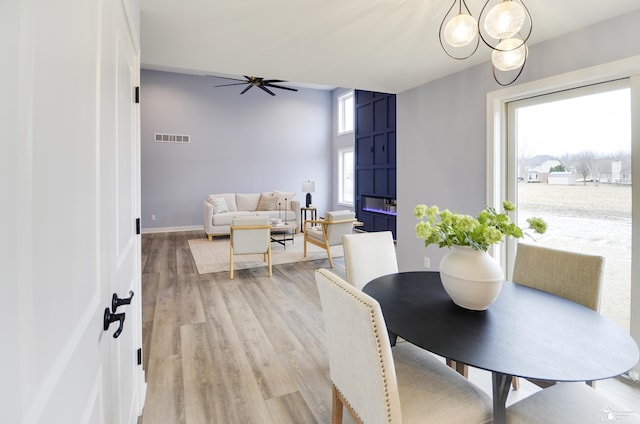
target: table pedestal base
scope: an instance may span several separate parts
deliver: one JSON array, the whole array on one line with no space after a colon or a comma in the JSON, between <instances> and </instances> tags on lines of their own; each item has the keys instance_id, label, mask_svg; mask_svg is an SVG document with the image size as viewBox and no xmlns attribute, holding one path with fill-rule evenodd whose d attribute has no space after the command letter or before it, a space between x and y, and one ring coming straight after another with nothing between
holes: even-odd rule
<instances>
[{"instance_id":1,"label":"table pedestal base","mask_svg":"<svg viewBox=\"0 0 640 424\"><path fill-rule=\"evenodd\" d=\"M512 380L512 376L496 372L492 373L493 408L494 424L502 424L506 423L506 402L510 389Z\"/></svg>"}]
</instances>

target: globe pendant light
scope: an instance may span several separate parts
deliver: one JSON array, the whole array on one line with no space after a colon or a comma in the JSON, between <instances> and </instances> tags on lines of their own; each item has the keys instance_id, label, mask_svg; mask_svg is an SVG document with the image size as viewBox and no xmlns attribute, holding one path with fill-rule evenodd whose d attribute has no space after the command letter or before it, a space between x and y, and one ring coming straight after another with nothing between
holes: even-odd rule
<instances>
[{"instance_id":1,"label":"globe pendant light","mask_svg":"<svg viewBox=\"0 0 640 424\"><path fill-rule=\"evenodd\" d=\"M531 16L523 0L487 0L481 11L478 19L480 39L492 50L493 77L500 86L507 86L516 81L522 73L528 56L528 50L526 43L531 35L533 26Z\"/></svg>"},{"instance_id":2,"label":"globe pendant light","mask_svg":"<svg viewBox=\"0 0 640 424\"><path fill-rule=\"evenodd\" d=\"M515 37L502 40L497 47L492 53L493 77L498 84L502 86L508 86L517 80L522 73L528 56L528 48L521 38ZM502 82L511 75L512 77L509 81Z\"/></svg>"},{"instance_id":3,"label":"globe pendant light","mask_svg":"<svg viewBox=\"0 0 640 424\"><path fill-rule=\"evenodd\" d=\"M472 15L465 0L454 0L441 22L439 33L439 39L441 46L447 55L456 60L463 60L472 56L478 48L480 40L492 49L491 59L494 79L500 85L504 86L512 84L522 74L528 55L528 50L526 43L531 35L533 26L531 16L523 0L486 0L477 21ZM505 83L500 79L509 78L512 74L517 74L509 82Z\"/></svg>"},{"instance_id":4,"label":"globe pendant light","mask_svg":"<svg viewBox=\"0 0 640 424\"><path fill-rule=\"evenodd\" d=\"M520 31L524 25L525 17L525 11L523 6L513 1L508 0L498 4L491 8L486 17L484 24L484 28L491 37L495 39L506 39L511 37Z\"/></svg>"},{"instance_id":5,"label":"globe pendant light","mask_svg":"<svg viewBox=\"0 0 640 424\"><path fill-rule=\"evenodd\" d=\"M439 38L441 46L447 55L454 59L461 60L468 58L473 55L479 46L478 29L478 25L476 20L472 15L464 0L454 0L444 17L441 23L439 33ZM456 4L457 6L457 15L455 12Z\"/></svg>"},{"instance_id":6,"label":"globe pendant light","mask_svg":"<svg viewBox=\"0 0 640 424\"><path fill-rule=\"evenodd\" d=\"M503 40L511 38L516 38L521 40L519 45L513 46L513 48L517 48L526 43L532 32L532 20L528 10L523 0L487 0L481 11L478 19L479 25L479 35L483 42L489 47L494 50L506 50L496 47ZM523 38L522 34L527 34Z\"/></svg>"},{"instance_id":7,"label":"globe pendant light","mask_svg":"<svg viewBox=\"0 0 640 424\"><path fill-rule=\"evenodd\" d=\"M524 65L527 53L527 47L520 39L512 38L504 39L498 44L497 49L492 52L492 63L495 68L501 71L511 71L519 68Z\"/></svg>"},{"instance_id":8,"label":"globe pendant light","mask_svg":"<svg viewBox=\"0 0 640 424\"><path fill-rule=\"evenodd\" d=\"M469 14L460 13L448 22L444 31L445 41L450 45L454 47L462 47L467 45L475 39L477 35L477 21Z\"/></svg>"}]
</instances>

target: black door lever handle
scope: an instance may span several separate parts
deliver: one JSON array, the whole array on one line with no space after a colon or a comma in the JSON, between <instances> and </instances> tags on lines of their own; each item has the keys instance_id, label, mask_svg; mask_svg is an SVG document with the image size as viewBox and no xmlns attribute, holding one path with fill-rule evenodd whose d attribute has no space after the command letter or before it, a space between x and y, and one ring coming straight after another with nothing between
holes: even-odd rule
<instances>
[{"instance_id":1,"label":"black door lever handle","mask_svg":"<svg viewBox=\"0 0 640 424\"><path fill-rule=\"evenodd\" d=\"M119 322L119 326L115 333L113 334L113 338L118 338L121 333L122 333L125 319L125 313L111 313L109 308L105 308L103 322L103 331L107 331L111 323L118 321Z\"/></svg>"},{"instance_id":2,"label":"black door lever handle","mask_svg":"<svg viewBox=\"0 0 640 424\"><path fill-rule=\"evenodd\" d=\"M130 290L129 293L129 297L127 298L119 298L116 293L113 293L112 299L111 312L115 313L118 307L123 305L127 305L130 304L134 295L134 292Z\"/></svg>"}]
</instances>

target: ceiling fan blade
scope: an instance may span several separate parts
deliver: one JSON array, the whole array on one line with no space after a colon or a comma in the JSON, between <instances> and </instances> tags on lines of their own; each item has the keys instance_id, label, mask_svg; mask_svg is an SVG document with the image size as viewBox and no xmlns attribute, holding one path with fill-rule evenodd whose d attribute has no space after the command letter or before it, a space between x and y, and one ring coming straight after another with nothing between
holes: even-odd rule
<instances>
[{"instance_id":1,"label":"ceiling fan blade","mask_svg":"<svg viewBox=\"0 0 640 424\"><path fill-rule=\"evenodd\" d=\"M287 90L292 91L298 91L297 89L284 86L282 86L271 84L265 84L265 86L267 86L275 88Z\"/></svg>"},{"instance_id":2,"label":"ceiling fan blade","mask_svg":"<svg viewBox=\"0 0 640 424\"><path fill-rule=\"evenodd\" d=\"M244 85L248 83L246 82L241 82L237 83L233 83L220 85L213 86L216 87L222 87L229 86Z\"/></svg>"},{"instance_id":3,"label":"ceiling fan blade","mask_svg":"<svg viewBox=\"0 0 640 424\"><path fill-rule=\"evenodd\" d=\"M275 93L274 93L268 89L263 85L261 85L257 86L266 92L273 96L275 96Z\"/></svg>"},{"instance_id":4,"label":"ceiling fan blade","mask_svg":"<svg viewBox=\"0 0 640 424\"><path fill-rule=\"evenodd\" d=\"M215 78L227 79L229 80L240 81L246 83L247 81L242 80L242 79L226 77L211 75L207 75L207 76Z\"/></svg>"},{"instance_id":5,"label":"ceiling fan blade","mask_svg":"<svg viewBox=\"0 0 640 424\"><path fill-rule=\"evenodd\" d=\"M259 88L274 97L275 93L271 91L268 87L292 91L299 91L295 88L292 88L275 84L274 83L288 82L284 80L274 79L265 79L261 77L258 77L243 75L246 81L241 79L211 75L206 75L210 77L220 78L239 82L216 85L213 87L221 87L243 85L247 85L240 94L244 94L253 86L259 87Z\"/></svg>"}]
</instances>

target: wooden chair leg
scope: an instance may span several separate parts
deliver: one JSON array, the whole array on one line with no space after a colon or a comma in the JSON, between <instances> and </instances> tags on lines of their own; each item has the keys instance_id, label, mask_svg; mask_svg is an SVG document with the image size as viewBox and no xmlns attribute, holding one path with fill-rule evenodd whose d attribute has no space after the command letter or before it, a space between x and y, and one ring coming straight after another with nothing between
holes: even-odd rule
<instances>
[{"instance_id":1,"label":"wooden chair leg","mask_svg":"<svg viewBox=\"0 0 640 424\"><path fill-rule=\"evenodd\" d=\"M468 378L468 365L463 363L457 362L456 363L456 371L461 375L466 378Z\"/></svg>"},{"instance_id":2,"label":"wooden chair leg","mask_svg":"<svg viewBox=\"0 0 640 424\"><path fill-rule=\"evenodd\" d=\"M328 256L329 264L330 264L330 268L333 268L333 263L331 253L330 246L327 246L326 248Z\"/></svg>"},{"instance_id":3,"label":"wooden chair leg","mask_svg":"<svg viewBox=\"0 0 640 424\"><path fill-rule=\"evenodd\" d=\"M460 374L466 378L468 378L468 365L454 361L449 358L445 358L446 365L454 369Z\"/></svg>"},{"instance_id":4,"label":"wooden chair leg","mask_svg":"<svg viewBox=\"0 0 640 424\"><path fill-rule=\"evenodd\" d=\"M345 400L333 384L332 383L333 403L332 420L332 424L342 424L343 407L345 407L356 424L364 424L358 415Z\"/></svg>"},{"instance_id":5,"label":"wooden chair leg","mask_svg":"<svg viewBox=\"0 0 640 424\"><path fill-rule=\"evenodd\" d=\"M512 387L514 390L518 390L520 387L520 382L519 377L513 377L512 380Z\"/></svg>"},{"instance_id":6,"label":"wooden chair leg","mask_svg":"<svg viewBox=\"0 0 640 424\"><path fill-rule=\"evenodd\" d=\"M233 248L231 245L230 252L230 279L233 279L234 277L234 261Z\"/></svg>"},{"instance_id":7,"label":"wooden chair leg","mask_svg":"<svg viewBox=\"0 0 640 424\"><path fill-rule=\"evenodd\" d=\"M331 424L342 424L343 409L343 405L336 388L332 384L332 419Z\"/></svg>"}]
</instances>

